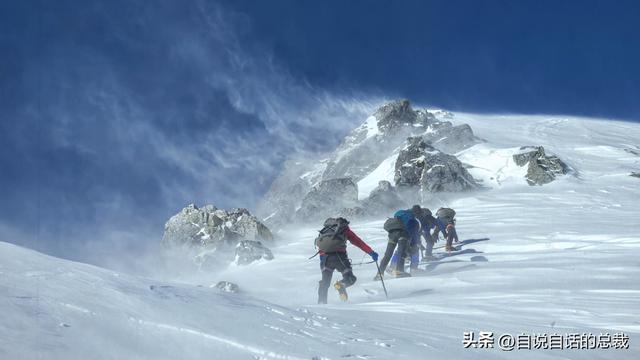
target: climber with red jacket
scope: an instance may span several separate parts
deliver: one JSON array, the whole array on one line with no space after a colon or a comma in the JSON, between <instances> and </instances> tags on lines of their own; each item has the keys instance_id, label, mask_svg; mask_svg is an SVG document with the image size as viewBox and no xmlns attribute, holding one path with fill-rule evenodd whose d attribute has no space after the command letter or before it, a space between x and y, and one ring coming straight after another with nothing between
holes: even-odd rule
<instances>
[{"instance_id":1,"label":"climber with red jacket","mask_svg":"<svg viewBox=\"0 0 640 360\"><path fill-rule=\"evenodd\" d=\"M323 227L315 241L320 257L320 263L322 279L319 283L318 294L318 304L327 304L328 287L329 288L334 270L339 271L342 275L342 280L337 281L333 286L338 292L341 300L345 301L349 299L346 288L354 284L357 279L353 273L350 261L347 254L347 240L369 255L376 262L378 258L378 254L374 251L359 237L348 227L349 222L343 218L328 218L324 223Z\"/></svg>"}]
</instances>

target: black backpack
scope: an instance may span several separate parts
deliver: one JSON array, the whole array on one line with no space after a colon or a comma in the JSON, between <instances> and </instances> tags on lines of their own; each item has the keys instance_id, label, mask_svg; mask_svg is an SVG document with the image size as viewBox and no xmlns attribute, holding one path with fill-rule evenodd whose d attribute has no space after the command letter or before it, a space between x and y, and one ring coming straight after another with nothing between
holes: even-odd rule
<instances>
[{"instance_id":1,"label":"black backpack","mask_svg":"<svg viewBox=\"0 0 640 360\"><path fill-rule=\"evenodd\" d=\"M319 232L319 234L315 240L315 244L318 249L323 252L328 253L334 252L346 249L346 244L347 240L344 232L347 228L349 223L345 218L329 218L325 220L323 227Z\"/></svg>"},{"instance_id":2,"label":"black backpack","mask_svg":"<svg viewBox=\"0 0 640 360\"><path fill-rule=\"evenodd\" d=\"M453 223L456 213L453 209L447 208L441 208L436 212L436 216L440 219L444 220L448 223Z\"/></svg>"},{"instance_id":3,"label":"black backpack","mask_svg":"<svg viewBox=\"0 0 640 360\"><path fill-rule=\"evenodd\" d=\"M400 230L405 230L405 226L403 222L399 218L393 217L392 218L388 218L385 222L383 228L388 232L390 232Z\"/></svg>"}]
</instances>

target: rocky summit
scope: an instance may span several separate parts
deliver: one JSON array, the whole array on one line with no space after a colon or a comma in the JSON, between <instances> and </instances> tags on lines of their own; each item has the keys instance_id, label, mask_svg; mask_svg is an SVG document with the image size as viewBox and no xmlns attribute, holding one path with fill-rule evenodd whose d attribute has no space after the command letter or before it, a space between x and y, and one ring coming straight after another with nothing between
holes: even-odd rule
<instances>
[{"instance_id":1,"label":"rocky summit","mask_svg":"<svg viewBox=\"0 0 640 360\"><path fill-rule=\"evenodd\" d=\"M450 121L437 119L434 114L424 109L413 110L408 100L398 100L382 106L360 126L352 131L325 162L326 166L322 174L321 180L344 177L350 177L356 182L367 176L385 159L404 143L407 137L414 136L422 136L435 147L442 151L450 153L461 150L481 141L474 136L470 126L463 124L455 127Z\"/></svg>"},{"instance_id":2,"label":"rocky summit","mask_svg":"<svg viewBox=\"0 0 640 360\"><path fill-rule=\"evenodd\" d=\"M391 157L395 159L408 137L419 136L443 153L451 153L468 148L482 141L474 135L471 127L466 124L455 125L449 120L453 118L453 114L439 110L413 109L409 100L399 100L382 105L361 125L348 134L336 149L325 157L318 158L296 155L285 163L282 172L276 179L258 206L258 213L266 223L277 228L296 222L314 221L327 215L335 216L339 215L358 216L387 212L396 207L406 205L395 190L393 176L387 179L374 179L376 185L383 180L392 187L383 187L372 193L374 186L368 189L366 196L359 196L358 183L372 174ZM445 191L451 187L440 184L426 187L434 191ZM448 173L438 175L445 180Z\"/></svg>"},{"instance_id":3,"label":"rocky summit","mask_svg":"<svg viewBox=\"0 0 640 360\"><path fill-rule=\"evenodd\" d=\"M435 116L425 111L420 110L416 111L413 110L408 100L398 100L382 106L372 115L377 119L376 125L380 132L385 133L393 133L400 130L406 126L418 126L423 127L436 120Z\"/></svg>"}]
</instances>

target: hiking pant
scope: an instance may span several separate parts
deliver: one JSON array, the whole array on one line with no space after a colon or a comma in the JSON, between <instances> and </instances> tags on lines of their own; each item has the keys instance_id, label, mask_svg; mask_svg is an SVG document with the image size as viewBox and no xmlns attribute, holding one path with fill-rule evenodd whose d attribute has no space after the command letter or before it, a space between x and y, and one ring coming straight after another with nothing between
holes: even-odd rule
<instances>
[{"instance_id":1,"label":"hiking pant","mask_svg":"<svg viewBox=\"0 0 640 360\"><path fill-rule=\"evenodd\" d=\"M458 243L458 238L457 233L455 229L455 225L453 223L449 223L446 227L447 236L446 237L446 249L448 250L452 248L452 244L454 240Z\"/></svg>"},{"instance_id":2,"label":"hiking pant","mask_svg":"<svg viewBox=\"0 0 640 360\"><path fill-rule=\"evenodd\" d=\"M380 272L383 273L391 260L396 246L398 247L398 259L396 267L399 271L403 271L406 255L406 251L410 235L406 231L402 230L394 230L388 233L389 238L386 250L380 264Z\"/></svg>"},{"instance_id":3,"label":"hiking pant","mask_svg":"<svg viewBox=\"0 0 640 360\"><path fill-rule=\"evenodd\" d=\"M407 249L405 256L410 256L410 268L413 269L417 268L419 264L419 260L420 248L417 242L415 244L411 244ZM396 268L400 271L404 271L404 262L402 268L398 265L399 251L398 249L393 255L390 263L392 268Z\"/></svg>"},{"instance_id":4,"label":"hiking pant","mask_svg":"<svg viewBox=\"0 0 640 360\"><path fill-rule=\"evenodd\" d=\"M429 236L425 236L426 244L426 248L425 255L428 256L433 256L433 249L435 242L435 240L433 236L431 235L427 235Z\"/></svg>"},{"instance_id":5,"label":"hiking pant","mask_svg":"<svg viewBox=\"0 0 640 360\"><path fill-rule=\"evenodd\" d=\"M420 251L419 244L415 244L410 247L409 256L410 254L410 268L413 269L419 268L418 267L420 259Z\"/></svg>"},{"instance_id":6,"label":"hiking pant","mask_svg":"<svg viewBox=\"0 0 640 360\"><path fill-rule=\"evenodd\" d=\"M335 252L331 253L327 253L320 256L320 264L322 279L319 283L318 294L318 304L327 304L328 289L331 283L332 275L334 270L339 271L343 277L340 281L345 287L349 287L355 283L357 279L353 273L350 261L346 253L347 252Z\"/></svg>"}]
</instances>

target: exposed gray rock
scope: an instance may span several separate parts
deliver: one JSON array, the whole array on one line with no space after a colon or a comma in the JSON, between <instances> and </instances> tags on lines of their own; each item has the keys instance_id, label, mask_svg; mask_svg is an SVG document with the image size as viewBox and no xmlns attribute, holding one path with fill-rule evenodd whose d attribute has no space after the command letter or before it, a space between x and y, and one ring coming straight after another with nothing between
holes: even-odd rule
<instances>
[{"instance_id":1,"label":"exposed gray rock","mask_svg":"<svg viewBox=\"0 0 640 360\"><path fill-rule=\"evenodd\" d=\"M229 230L240 235L243 239L252 240L264 240L269 241L273 240L273 236L270 230L246 209L240 208L242 209L234 209L227 213L228 217L226 222L231 224Z\"/></svg>"},{"instance_id":2,"label":"exposed gray rock","mask_svg":"<svg viewBox=\"0 0 640 360\"><path fill-rule=\"evenodd\" d=\"M231 282L225 281L220 281L215 286L211 286L218 289L223 292L230 293L238 293L239 291L239 286L236 284Z\"/></svg>"},{"instance_id":3,"label":"exposed gray rock","mask_svg":"<svg viewBox=\"0 0 640 360\"><path fill-rule=\"evenodd\" d=\"M625 151L633 155L640 156L640 147L636 146L632 147L623 149Z\"/></svg>"},{"instance_id":4,"label":"exposed gray rock","mask_svg":"<svg viewBox=\"0 0 640 360\"><path fill-rule=\"evenodd\" d=\"M345 209L356 207L358 202L358 196L357 185L353 182L351 178L340 178L321 181L317 186L314 186L308 194L304 198L301 205L296 214L298 220L304 222L308 222L339 215Z\"/></svg>"},{"instance_id":5,"label":"exposed gray rock","mask_svg":"<svg viewBox=\"0 0 640 360\"><path fill-rule=\"evenodd\" d=\"M464 166L455 156L446 154L440 152L431 156L427 156L425 160L425 165L421 183L421 188L423 192L456 192L472 190L479 187L476 181L468 172Z\"/></svg>"},{"instance_id":6,"label":"exposed gray rock","mask_svg":"<svg viewBox=\"0 0 640 360\"><path fill-rule=\"evenodd\" d=\"M366 215L366 209L361 206L354 206L356 207L347 208L340 210L335 216L344 217L342 218L350 219L362 217Z\"/></svg>"},{"instance_id":7,"label":"exposed gray rock","mask_svg":"<svg viewBox=\"0 0 640 360\"><path fill-rule=\"evenodd\" d=\"M274 257L270 249L265 246L259 241L243 240L245 241L240 241L236 247L235 253L236 255L235 262L239 265L246 265L258 260L263 259L268 260L272 260Z\"/></svg>"},{"instance_id":8,"label":"exposed gray rock","mask_svg":"<svg viewBox=\"0 0 640 360\"><path fill-rule=\"evenodd\" d=\"M162 244L166 247L183 245L202 246L208 243L216 243L223 240L222 233L217 230L224 222L221 217L216 215L217 208L211 205L206 206L201 209L191 203L180 212L169 219L166 224L162 240Z\"/></svg>"},{"instance_id":9,"label":"exposed gray rock","mask_svg":"<svg viewBox=\"0 0 640 360\"><path fill-rule=\"evenodd\" d=\"M521 152L513 155L514 162L519 166L524 166L528 164L526 179L529 185L543 185L555 180L557 176L567 174L569 169L568 166L557 157L553 155L546 155L543 146L526 146L520 148Z\"/></svg>"},{"instance_id":10,"label":"exposed gray rock","mask_svg":"<svg viewBox=\"0 0 640 360\"><path fill-rule=\"evenodd\" d=\"M388 104L382 106L374 113L374 117L377 119L377 126L380 131L384 133L393 133L409 125L418 125L426 127L430 121L435 121L435 116L425 111L416 112L412 108L409 101L405 99L402 100L394 101Z\"/></svg>"},{"instance_id":11,"label":"exposed gray rock","mask_svg":"<svg viewBox=\"0 0 640 360\"><path fill-rule=\"evenodd\" d=\"M395 165L395 171L394 180L397 187L416 187L420 185L424 167L425 152L428 146L422 139L421 137L411 137L407 139L407 144L404 149L400 151Z\"/></svg>"},{"instance_id":12,"label":"exposed gray rock","mask_svg":"<svg viewBox=\"0 0 640 360\"><path fill-rule=\"evenodd\" d=\"M212 266L224 259L232 260L231 255L221 254L220 251L231 250L242 240L264 240L269 241L273 239L271 231L246 209L234 209L230 211L219 209L212 205L208 205L200 208L191 203L177 214L170 218L165 225L165 229L161 244L167 249L184 248L196 254L194 260L200 266Z\"/></svg>"},{"instance_id":13,"label":"exposed gray rock","mask_svg":"<svg viewBox=\"0 0 640 360\"><path fill-rule=\"evenodd\" d=\"M370 193L369 197L362 201L362 207L367 215L373 215L385 214L393 209L397 209L404 206L404 202L400 196L397 190L389 181L384 180L379 182L378 186Z\"/></svg>"},{"instance_id":14,"label":"exposed gray rock","mask_svg":"<svg viewBox=\"0 0 640 360\"><path fill-rule=\"evenodd\" d=\"M418 188L423 192L454 192L465 191L478 188L478 184L468 172L460 161L454 156L443 153L429 145L420 137L411 137L407 139L407 145L399 154L396 162L395 175L394 179L398 188Z\"/></svg>"},{"instance_id":15,"label":"exposed gray rock","mask_svg":"<svg viewBox=\"0 0 640 360\"><path fill-rule=\"evenodd\" d=\"M423 139L434 147L446 153L455 153L470 147L482 141L475 136L470 126L466 124L455 126L451 123L447 121L433 123L430 127L430 131L423 136Z\"/></svg>"},{"instance_id":16,"label":"exposed gray rock","mask_svg":"<svg viewBox=\"0 0 640 360\"><path fill-rule=\"evenodd\" d=\"M638 178L640 178L640 172L632 172L630 175L630 176Z\"/></svg>"}]
</instances>

